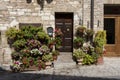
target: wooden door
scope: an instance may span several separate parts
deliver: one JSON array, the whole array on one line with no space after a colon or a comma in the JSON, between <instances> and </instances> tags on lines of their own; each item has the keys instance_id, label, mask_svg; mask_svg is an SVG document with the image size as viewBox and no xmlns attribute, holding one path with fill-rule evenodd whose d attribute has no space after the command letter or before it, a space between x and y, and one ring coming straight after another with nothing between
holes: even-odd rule
<instances>
[{"instance_id":1,"label":"wooden door","mask_svg":"<svg viewBox=\"0 0 120 80\"><path fill-rule=\"evenodd\" d=\"M63 13L65 14L56 14L55 26L57 29L61 29L61 30L63 34L62 39L61 37L62 43L62 45L59 49L59 51L64 52L72 52L73 48L73 14Z\"/></svg>"},{"instance_id":2,"label":"wooden door","mask_svg":"<svg viewBox=\"0 0 120 80\"><path fill-rule=\"evenodd\" d=\"M120 35L119 37L120 33L120 26L119 28L120 24L120 16L115 16L111 15L113 16L108 16L104 18L104 30L106 30L107 36L107 45L105 47L107 51L106 57L107 56L120 56Z\"/></svg>"}]
</instances>

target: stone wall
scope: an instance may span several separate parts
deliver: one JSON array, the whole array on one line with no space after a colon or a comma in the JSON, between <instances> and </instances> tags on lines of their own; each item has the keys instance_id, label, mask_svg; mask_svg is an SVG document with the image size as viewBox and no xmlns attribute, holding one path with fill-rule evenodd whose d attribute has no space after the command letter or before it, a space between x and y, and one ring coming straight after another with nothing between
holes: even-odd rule
<instances>
[{"instance_id":1,"label":"stone wall","mask_svg":"<svg viewBox=\"0 0 120 80\"><path fill-rule=\"evenodd\" d=\"M83 21L83 25L89 28L90 28L90 9L91 3L90 5L90 0L54 0L50 2L46 2L49 0L45 0L43 9L41 9L41 6L39 2L38 1L40 0L0 0L0 29L2 32L2 36L1 51L0 55L1 54L5 53L5 62L9 63L11 62L10 57L11 49L10 51L8 44L7 46L7 41L5 35L5 31L6 31L8 27L19 26L19 23L42 23L44 27L45 30L46 28L47 27L52 26L54 29L55 25L55 12L72 12L74 15L74 30L79 24L80 22L81 26ZM95 30L102 29L103 29L103 0L94 0L95 2L95 9L94 7L95 14L94 19L95 17L94 24ZM99 22L99 28L98 25L98 20Z\"/></svg>"},{"instance_id":2,"label":"stone wall","mask_svg":"<svg viewBox=\"0 0 120 80\"><path fill-rule=\"evenodd\" d=\"M104 4L120 4L120 0L104 0Z\"/></svg>"}]
</instances>

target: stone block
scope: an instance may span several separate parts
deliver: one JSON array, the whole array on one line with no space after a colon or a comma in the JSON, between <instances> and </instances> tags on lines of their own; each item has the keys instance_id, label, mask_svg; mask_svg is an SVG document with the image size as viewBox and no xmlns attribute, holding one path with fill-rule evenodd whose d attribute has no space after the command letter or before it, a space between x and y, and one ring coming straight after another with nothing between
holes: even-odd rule
<instances>
[{"instance_id":1,"label":"stone block","mask_svg":"<svg viewBox=\"0 0 120 80\"><path fill-rule=\"evenodd\" d=\"M42 20L49 20L50 19L49 16L42 16Z\"/></svg>"},{"instance_id":2,"label":"stone block","mask_svg":"<svg viewBox=\"0 0 120 80\"><path fill-rule=\"evenodd\" d=\"M16 13L19 15L24 15L26 13L22 12L20 12L20 11Z\"/></svg>"},{"instance_id":3,"label":"stone block","mask_svg":"<svg viewBox=\"0 0 120 80\"><path fill-rule=\"evenodd\" d=\"M10 15L16 15L18 13L16 12L10 12Z\"/></svg>"}]
</instances>

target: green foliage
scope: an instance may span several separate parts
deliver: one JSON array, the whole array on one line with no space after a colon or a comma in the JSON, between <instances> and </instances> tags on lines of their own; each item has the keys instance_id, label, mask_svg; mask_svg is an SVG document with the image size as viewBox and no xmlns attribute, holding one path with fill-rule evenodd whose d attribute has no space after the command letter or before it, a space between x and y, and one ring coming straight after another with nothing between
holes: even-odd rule
<instances>
[{"instance_id":1,"label":"green foliage","mask_svg":"<svg viewBox=\"0 0 120 80\"><path fill-rule=\"evenodd\" d=\"M85 65L89 65L94 63L95 61L95 60L91 55L87 54L86 54L83 59L83 60L82 64Z\"/></svg>"},{"instance_id":2,"label":"green foliage","mask_svg":"<svg viewBox=\"0 0 120 80\"><path fill-rule=\"evenodd\" d=\"M95 52L99 55L97 56L102 56L103 52L103 48L99 47L95 47Z\"/></svg>"},{"instance_id":3,"label":"green foliage","mask_svg":"<svg viewBox=\"0 0 120 80\"><path fill-rule=\"evenodd\" d=\"M99 56L96 52L92 52L91 55L93 57L94 61L94 64L96 62Z\"/></svg>"},{"instance_id":4,"label":"green foliage","mask_svg":"<svg viewBox=\"0 0 120 80\"><path fill-rule=\"evenodd\" d=\"M77 28L76 33L75 32L76 37L84 37L84 33L86 29L85 27L81 26Z\"/></svg>"},{"instance_id":5,"label":"green foliage","mask_svg":"<svg viewBox=\"0 0 120 80\"><path fill-rule=\"evenodd\" d=\"M56 39L49 39L48 45L49 44L50 46L50 44L54 45L56 43L55 40Z\"/></svg>"},{"instance_id":6,"label":"green foliage","mask_svg":"<svg viewBox=\"0 0 120 80\"><path fill-rule=\"evenodd\" d=\"M50 52L50 49L47 47L49 46L43 45L40 47L40 51L45 54Z\"/></svg>"},{"instance_id":7,"label":"green foliage","mask_svg":"<svg viewBox=\"0 0 120 80\"><path fill-rule=\"evenodd\" d=\"M73 56L74 57L77 59L80 59L84 57L85 56L85 52L84 54L83 50L79 49L76 49L75 51L74 49Z\"/></svg>"},{"instance_id":8,"label":"green foliage","mask_svg":"<svg viewBox=\"0 0 120 80\"><path fill-rule=\"evenodd\" d=\"M16 49L14 50L18 50L17 51L22 49L26 47L26 43L27 43L25 39L20 39L22 40L17 40L11 45Z\"/></svg>"},{"instance_id":9,"label":"green foliage","mask_svg":"<svg viewBox=\"0 0 120 80\"><path fill-rule=\"evenodd\" d=\"M41 42L37 40L31 39L33 40L27 40L27 46L31 49L35 48L39 48L41 46Z\"/></svg>"},{"instance_id":10,"label":"green foliage","mask_svg":"<svg viewBox=\"0 0 120 80\"><path fill-rule=\"evenodd\" d=\"M48 44L50 37L43 31L39 32L37 34L37 39L46 44Z\"/></svg>"},{"instance_id":11,"label":"green foliage","mask_svg":"<svg viewBox=\"0 0 120 80\"><path fill-rule=\"evenodd\" d=\"M9 28L6 32L6 35L9 39L14 40L16 38L16 34L20 31L18 30L14 27L11 27L13 28Z\"/></svg>"},{"instance_id":12,"label":"green foliage","mask_svg":"<svg viewBox=\"0 0 120 80\"><path fill-rule=\"evenodd\" d=\"M98 31L95 36L94 41L95 49L96 53L100 56L102 56L103 52L104 45L106 44L106 31Z\"/></svg>"},{"instance_id":13,"label":"green foliage","mask_svg":"<svg viewBox=\"0 0 120 80\"><path fill-rule=\"evenodd\" d=\"M55 37L55 40L56 44L55 45L58 50L61 46L62 44L62 41L60 37Z\"/></svg>"},{"instance_id":14,"label":"green foliage","mask_svg":"<svg viewBox=\"0 0 120 80\"><path fill-rule=\"evenodd\" d=\"M95 46L102 47L106 44L106 31L98 31L95 36L94 41Z\"/></svg>"},{"instance_id":15,"label":"green foliage","mask_svg":"<svg viewBox=\"0 0 120 80\"><path fill-rule=\"evenodd\" d=\"M26 39L35 39L37 37L35 35L39 32L43 31L42 27L29 26L23 26L20 28L21 34L25 34L22 36Z\"/></svg>"},{"instance_id":16,"label":"green foliage","mask_svg":"<svg viewBox=\"0 0 120 80\"><path fill-rule=\"evenodd\" d=\"M24 67L27 68L30 66L34 65L36 64L39 69L44 68L45 70L45 64L44 62L48 61L52 61L53 59L53 57L51 53L50 55L50 50L48 46L49 46L48 44L54 43L55 45L56 41L57 40L54 40L50 42L50 37L44 32L42 27L26 26L24 26L19 29L14 28L10 28L6 31L6 35L8 38L8 39L10 46L14 48L15 52L14 51L11 55L13 60L19 60L17 61L22 62ZM53 55L57 55L59 53L56 51L52 53L55 54Z\"/></svg>"},{"instance_id":17,"label":"green foliage","mask_svg":"<svg viewBox=\"0 0 120 80\"><path fill-rule=\"evenodd\" d=\"M93 36L94 35L94 31L91 29L86 29L86 31L85 31L87 36Z\"/></svg>"},{"instance_id":18,"label":"green foliage","mask_svg":"<svg viewBox=\"0 0 120 80\"><path fill-rule=\"evenodd\" d=\"M53 59L53 58L51 54L45 54L42 56L42 60L46 62L54 60Z\"/></svg>"},{"instance_id":19,"label":"green foliage","mask_svg":"<svg viewBox=\"0 0 120 80\"><path fill-rule=\"evenodd\" d=\"M40 60L38 60L36 61L36 65L40 71L40 69L45 69L46 66L44 62Z\"/></svg>"},{"instance_id":20,"label":"green foliage","mask_svg":"<svg viewBox=\"0 0 120 80\"><path fill-rule=\"evenodd\" d=\"M19 60L20 56L20 53L16 52L12 52L11 56L13 60Z\"/></svg>"},{"instance_id":21,"label":"green foliage","mask_svg":"<svg viewBox=\"0 0 120 80\"><path fill-rule=\"evenodd\" d=\"M59 55L59 51L55 50L53 51L52 52L53 57L54 56L58 56Z\"/></svg>"},{"instance_id":22,"label":"green foliage","mask_svg":"<svg viewBox=\"0 0 120 80\"><path fill-rule=\"evenodd\" d=\"M84 45L82 44L86 41L84 39L80 37L76 37L73 42L74 42L74 48L78 48L82 46Z\"/></svg>"},{"instance_id":23,"label":"green foliage","mask_svg":"<svg viewBox=\"0 0 120 80\"><path fill-rule=\"evenodd\" d=\"M27 48L25 48L20 51L20 56L23 57L30 57L30 50Z\"/></svg>"},{"instance_id":24,"label":"green foliage","mask_svg":"<svg viewBox=\"0 0 120 80\"><path fill-rule=\"evenodd\" d=\"M24 57L22 58L22 62L25 68L28 68L30 66L29 59L30 58Z\"/></svg>"}]
</instances>

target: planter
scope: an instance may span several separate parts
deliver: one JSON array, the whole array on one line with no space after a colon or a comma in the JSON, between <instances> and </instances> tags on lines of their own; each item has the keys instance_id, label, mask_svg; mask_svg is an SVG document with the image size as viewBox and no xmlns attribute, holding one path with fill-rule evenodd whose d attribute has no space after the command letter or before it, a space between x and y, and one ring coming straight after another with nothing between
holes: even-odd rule
<instances>
[{"instance_id":1,"label":"planter","mask_svg":"<svg viewBox=\"0 0 120 80\"><path fill-rule=\"evenodd\" d=\"M57 60L57 56L53 56L53 60Z\"/></svg>"},{"instance_id":2,"label":"planter","mask_svg":"<svg viewBox=\"0 0 120 80\"><path fill-rule=\"evenodd\" d=\"M96 64L99 65L103 64L104 63L103 56L100 56L97 60Z\"/></svg>"},{"instance_id":3,"label":"planter","mask_svg":"<svg viewBox=\"0 0 120 80\"><path fill-rule=\"evenodd\" d=\"M77 64L82 65L82 63L83 59L77 59Z\"/></svg>"},{"instance_id":4,"label":"planter","mask_svg":"<svg viewBox=\"0 0 120 80\"><path fill-rule=\"evenodd\" d=\"M28 66L30 67L25 69L25 70L32 71L37 71L38 70L38 66L37 68L34 64L33 66Z\"/></svg>"},{"instance_id":5,"label":"planter","mask_svg":"<svg viewBox=\"0 0 120 80\"><path fill-rule=\"evenodd\" d=\"M46 62L45 63L46 68L51 68L52 62L50 61Z\"/></svg>"}]
</instances>

